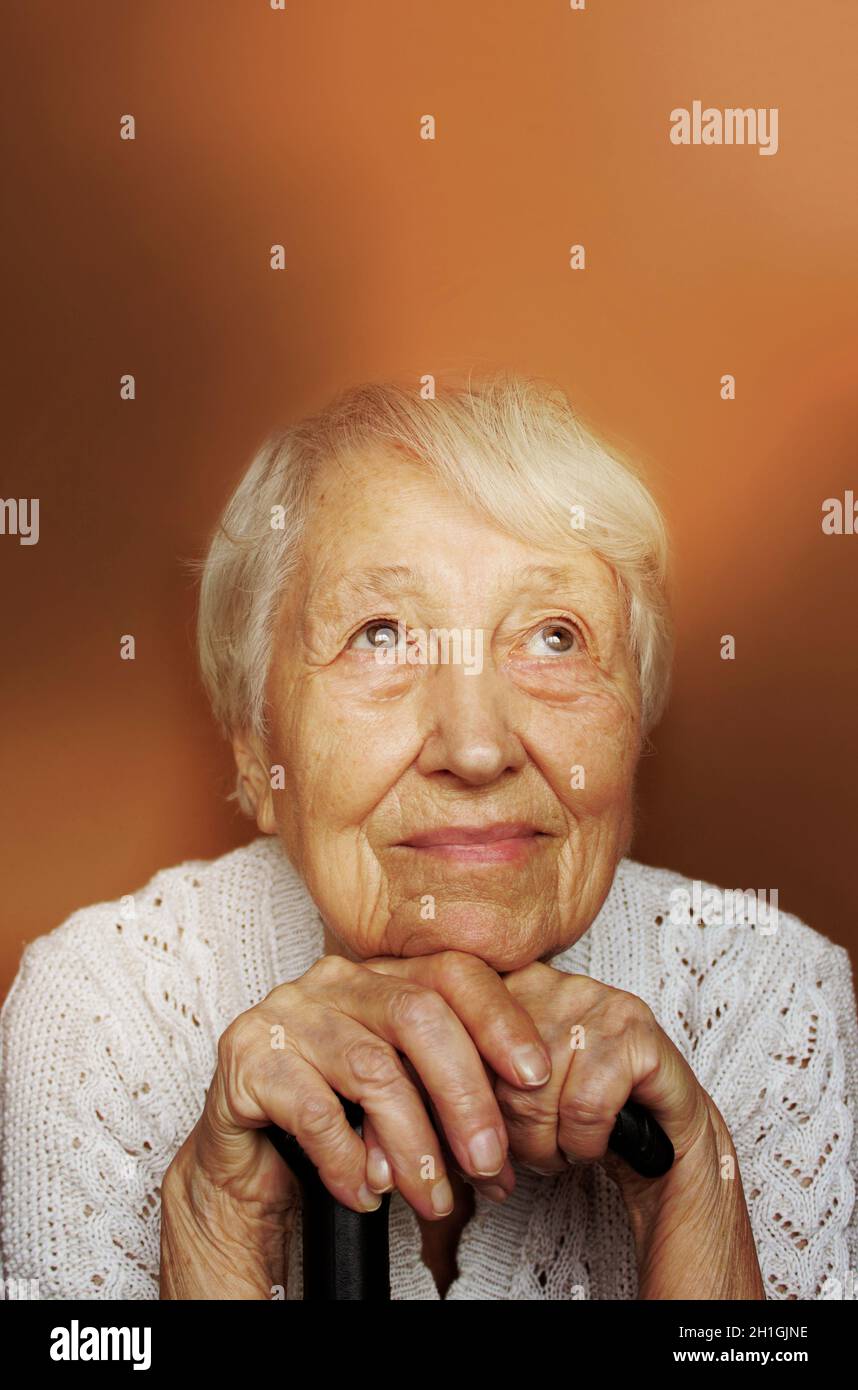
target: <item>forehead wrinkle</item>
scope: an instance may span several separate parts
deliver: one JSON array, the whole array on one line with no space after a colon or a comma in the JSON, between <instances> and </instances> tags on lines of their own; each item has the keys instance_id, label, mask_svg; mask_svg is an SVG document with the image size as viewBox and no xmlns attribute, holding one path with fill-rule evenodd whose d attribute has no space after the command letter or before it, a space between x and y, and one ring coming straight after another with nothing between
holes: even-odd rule
<instances>
[{"instance_id":1,"label":"forehead wrinkle","mask_svg":"<svg viewBox=\"0 0 858 1390\"><path fill-rule=\"evenodd\" d=\"M324 615L338 612L343 602L353 598L361 602L371 602L389 597L413 596L437 590L437 584L431 584L411 567L399 564L371 566L348 572L335 581L328 592L324 593L325 579L321 575L309 598L309 605ZM529 564L502 577L501 587L520 592L538 588L549 589L579 589L587 596L599 594L603 586L595 576L582 575L579 569L565 565Z\"/></svg>"},{"instance_id":2,"label":"forehead wrinkle","mask_svg":"<svg viewBox=\"0 0 858 1390\"><path fill-rule=\"evenodd\" d=\"M580 573L580 569L564 565L530 564L516 571L515 582L519 588L531 587L564 588L581 588L586 592L602 588L597 577Z\"/></svg>"}]
</instances>

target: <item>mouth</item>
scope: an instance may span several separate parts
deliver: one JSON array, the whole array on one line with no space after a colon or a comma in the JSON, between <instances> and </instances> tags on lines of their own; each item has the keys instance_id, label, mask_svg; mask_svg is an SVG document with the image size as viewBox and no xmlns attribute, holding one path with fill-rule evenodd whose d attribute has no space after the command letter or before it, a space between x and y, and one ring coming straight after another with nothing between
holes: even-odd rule
<instances>
[{"instance_id":1,"label":"mouth","mask_svg":"<svg viewBox=\"0 0 858 1390\"><path fill-rule=\"evenodd\" d=\"M397 847L448 860L465 863L500 863L525 859L550 837L530 824L510 822L481 826L464 826L444 827L414 834Z\"/></svg>"}]
</instances>

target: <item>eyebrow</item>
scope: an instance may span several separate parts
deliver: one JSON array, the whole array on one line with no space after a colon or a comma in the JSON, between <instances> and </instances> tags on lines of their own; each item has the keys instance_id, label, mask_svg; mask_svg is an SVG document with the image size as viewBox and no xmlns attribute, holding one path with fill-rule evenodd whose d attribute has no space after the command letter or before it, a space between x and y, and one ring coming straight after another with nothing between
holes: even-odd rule
<instances>
[{"instance_id":1,"label":"eyebrow","mask_svg":"<svg viewBox=\"0 0 858 1390\"><path fill-rule=\"evenodd\" d=\"M516 577L520 586L525 586L532 582L534 587L538 585L559 588L573 583L582 584L581 575L576 573L575 569L562 565L557 566L533 564L524 567L518 571Z\"/></svg>"},{"instance_id":2,"label":"eyebrow","mask_svg":"<svg viewBox=\"0 0 858 1390\"><path fill-rule=\"evenodd\" d=\"M363 600L369 600L391 594L416 593L421 587L419 576L410 567L401 565L375 566L345 574L334 586L332 597L335 601L342 596L353 597Z\"/></svg>"}]
</instances>

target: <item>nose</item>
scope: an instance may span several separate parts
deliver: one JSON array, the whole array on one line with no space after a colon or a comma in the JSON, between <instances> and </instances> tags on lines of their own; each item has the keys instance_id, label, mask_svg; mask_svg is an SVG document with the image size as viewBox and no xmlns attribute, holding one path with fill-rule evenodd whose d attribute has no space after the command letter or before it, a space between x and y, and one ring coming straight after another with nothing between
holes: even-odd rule
<instances>
[{"instance_id":1,"label":"nose","mask_svg":"<svg viewBox=\"0 0 858 1390\"><path fill-rule=\"evenodd\" d=\"M482 786L493 782L505 772L519 770L526 762L526 752L509 721L509 694L492 662L488 659L479 674L470 674L460 665L438 665L429 672L423 688L428 710L431 731L424 742L415 766L422 775L448 774L469 785Z\"/></svg>"}]
</instances>

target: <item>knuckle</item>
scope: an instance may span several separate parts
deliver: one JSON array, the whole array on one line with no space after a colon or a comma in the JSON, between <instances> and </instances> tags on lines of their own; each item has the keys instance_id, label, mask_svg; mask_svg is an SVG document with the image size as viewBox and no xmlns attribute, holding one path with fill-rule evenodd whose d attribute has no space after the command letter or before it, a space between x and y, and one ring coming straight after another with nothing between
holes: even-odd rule
<instances>
[{"instance_id":1,"label":"knuckle","mask_svg":"<svg viewBox=\"0 0 858 1390\"><path fill-rule=\"evenodd\" d=\"M438 967L439 977L444 984L453 985L457 982L463 982L468 983L484 975L489 968L482 960L465 952L454 950L445 950L439 954Z\"/></svg>"},{"instance_id":2,"label":"knuckle","mask_svg":"<svg viewBox=\"0 0 858 1390\"><path fill-rule=\"evenodd\" d=\"M376 1088L384 1089L400 1083L404 1075L403 1069L393 1048L380 1039L375 1041L361 1040L351 1044L345 1050L344 1059L355 1081Z\"/></svg>"},{"instance_id":3,"label":"knuckle","mask_svg":"<svg viewBox=\"0 0 858 1390\"><path fill-rule=\"evenodd\" d=\"M648 1006L639 997L624 991L618 991L609 1003L606 1016L612 1032L622 1032L654 1021L654 1017Z\"/></svg>"},{"instance_id":4,"label":"knuckle","mask_svg":"<svg viewBox=\"0 0 858 1390\"><path fill-rule=\"evenodd\" d=\"M334 1097L318 1091L307 1091L296 1099L294 1127L299 1138L308 1138L318 1141L336 1134L343 1119L342 1109Z\"/></svg>"},{"instance_id":5,"label":"knuckle","mask_svg":"<svg viewBox=\"0 0 858 1390\"><path fill-rule=\"evenodd\" d=\"M326 987L333 986L343 981L351 973L352 965L345 958L334 954L321 956L305 974L305 978L312 980L314 984Z\"/></svg>"},{"instance_id":6,"label":"knuckle","mask_svg":"<svg viewBox=\"0 0 858 1390\"><path fill-rule=\"evenodd\" d=\"M614 1123L614 1112L607 1107L604 1098L604 1089L602 1084L581 1085L572 1095L562 1098L560 1109L561 1122L576 1129L595 1129Z\"/></svg>"},{"instance_id":7,"label":"knuckle","mask_svg":"<svg viewBox=\"0 0 858 1390\"><path fill-rule=\"evenodd\" d=\"M388 1005L388 1018L395 1029L416 1033L434 1032L440 1025L447 1012L447 1007L440 995L433 990L414 985L408 986L398 985L390 994Z\"/></svg>"},{"instance_id":8,"label":"knuckle","mask_svg":"<svg viewBox=\"0 0 858 1390\"><path fill-rule=\"evenodd\" d=\"M244 1060L257 1044L260 1036L259 1022L255 1012L251 1010L237 1016L227 1028L218 1040L218 1062L220 1067L227 1072L231 1071Z\"/></svg>"},{"instance_id":9,"label":"knuckle","mask_svg":"<svg viewBox=\"0 0 858 1390\"><path fill-rule=\"evenodd\" d=\"M278 984L262 999L262 1005L276 1008L288 1003L297 997L300 981L286 981Z\"/></svg>"},{"instance_id":10,"label":"knuckle","mask_svg":"<svg viewBox=\"0 0 858 1390\"><path fill-rule=\"evenodd\" d=\"M530 1127L542 1127L551 1117L551 1111L538 1092L523 1091L511 1086L499 1086L496 1091L496 1097L503 1116L517 1126Z\"/></svg>"}]
</instances>

